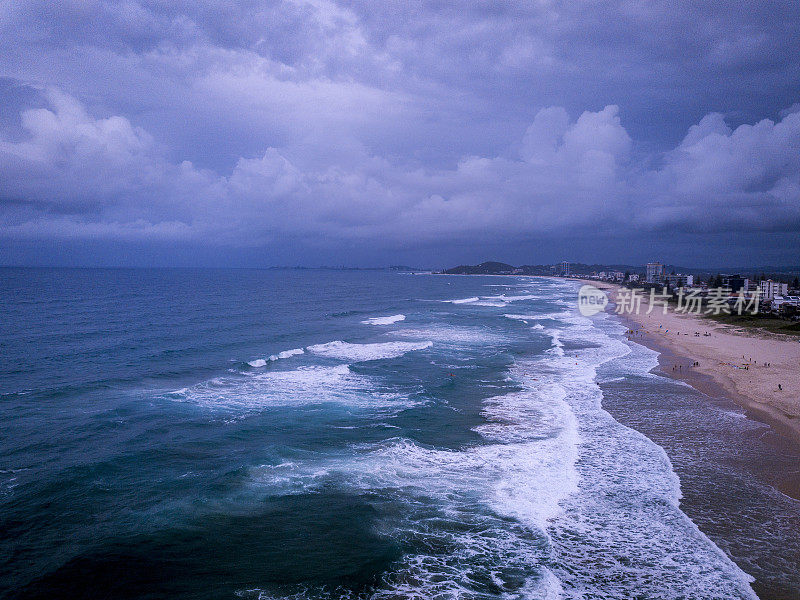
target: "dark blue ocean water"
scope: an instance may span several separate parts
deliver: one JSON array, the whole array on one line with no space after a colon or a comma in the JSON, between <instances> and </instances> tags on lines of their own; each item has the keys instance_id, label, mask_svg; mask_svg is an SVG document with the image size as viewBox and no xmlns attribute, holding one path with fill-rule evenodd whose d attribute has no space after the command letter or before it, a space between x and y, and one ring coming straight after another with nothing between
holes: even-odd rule
<instances>
[{"instance_id":1,"label":"dark blue ocean water","mask_svg":"<svg viewBox=\"0 0 800 600\"><path fill-rule=\"evenodd\" d=\"M694 391L651 374L655 354L625 341L622 326L603 314L588 320L574 311L575 283L559 280L500 277L458 277L343 271L2 269L0 340L0 598L752 598L751 573L769 594L790 598L800 587L790 563L798 555L797 504L739 467L730 479L705 468L717 445L760 427L733 410L706 402ZM692 401L691 449L665 434L664 418ZM744 489L750 499L737 509L747 528L725 526L730 502L701 502L711 481L719 498ZM758 553L746 551L761 520L770 518L772 534L760 537ZM749 447L751 463L770 450L755 441Z\"/></svg>"}]
</instances>

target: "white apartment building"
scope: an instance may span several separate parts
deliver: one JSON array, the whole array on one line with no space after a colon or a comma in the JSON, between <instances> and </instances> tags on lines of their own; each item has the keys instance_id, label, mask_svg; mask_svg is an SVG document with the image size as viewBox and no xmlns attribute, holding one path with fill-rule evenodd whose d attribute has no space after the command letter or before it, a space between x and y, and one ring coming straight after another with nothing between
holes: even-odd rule
<instances>
[{"instance_id":1,"label":"white apartment building","mask_svg":"<svg viewBox=\"0 0 800 600\"><path fill-rule=\"evenodd\" d=\"M675 274L673 275L666 275L664 278L665 282L670 288L675 289L682 287L689 287L694 285L694 279L693 275Z\"/></svg>"},{"instance_id":2,"label":"white apartment building","mask_svg":"<svg viewBox=\"0 0 800 600\"><path fill-rule=\"evenodd\" d=\"M784 296L788 294L788 284L785 283L775 282L771 280L762 280L759 284L759 293L761 300L771 300L777 296Z\"/></svg>"}]
</instances>

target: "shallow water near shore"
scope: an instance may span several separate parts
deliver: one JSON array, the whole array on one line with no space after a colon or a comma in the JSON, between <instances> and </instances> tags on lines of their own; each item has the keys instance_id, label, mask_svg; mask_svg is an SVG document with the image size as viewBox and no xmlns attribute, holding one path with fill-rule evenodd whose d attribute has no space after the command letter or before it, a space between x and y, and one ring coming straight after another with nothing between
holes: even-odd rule
<instances>
[{"instance_id":1,"label":"shallow water near shore","mask_svg":"<svg viewBox=\"0 0 800 600\"><path fill-rule=\"evenodd\" d=\"M575 312L576 283L550 279L409 275L383 272L5 269L0 337L4 356L0 374L0 595L9 598L80 597L273 598L755 598L793 598L800 594L796 567L800 545L800 505L757 477L752 466L771 459L775 469L790 468L797 456L775 456L758 438L761 425L681 384L651 373L656 353L624 340L624 327L606 314L587 319Z\"/></svg>"},{"instance_id":2,"label":"shallow water near shore","mask_svg":"<svg viewBox=\"0 0 800 600\"><path fill-rule=\"evenodd\" d=\"M619 421L643 433L665 449L681 482L683 511L745 570L756 578L753 587L761 598L789 599L798 597L800 574L794 565L800 564L800 502L779 490L787 477L797 477L800 466L800 453L794 444L777 434L767 425L748 418L742 408L722 398L712 398L665 377L658 377L645 394L636 393L630 380L611 380L601 384L606 409ZM653 352L640 346L633 346L634 354L647 354Z\"/></svg>"}]
</instances>

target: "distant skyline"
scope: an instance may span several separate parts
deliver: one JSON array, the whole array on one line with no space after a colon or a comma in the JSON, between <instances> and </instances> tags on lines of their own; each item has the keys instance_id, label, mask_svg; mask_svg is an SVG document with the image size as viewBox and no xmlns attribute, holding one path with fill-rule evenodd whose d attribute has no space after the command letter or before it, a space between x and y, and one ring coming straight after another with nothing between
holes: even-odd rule
<instances>
[{"instance_id":1,"label":"distant skyline","mask_svg":"<svg viewBox=\"0 0 800 600\"><path fill-rule=\"evenodd\" d=\"M642 264L652 260L702 268L798 265L800 255L800 2L755 2L499 2L464 4L298 0L282 2L42 2L8 2L0 6L0 264L86 266L382 266L400 264L441 267L495 260L521 265L559 262Z\"/></svg>"}]
</instances>

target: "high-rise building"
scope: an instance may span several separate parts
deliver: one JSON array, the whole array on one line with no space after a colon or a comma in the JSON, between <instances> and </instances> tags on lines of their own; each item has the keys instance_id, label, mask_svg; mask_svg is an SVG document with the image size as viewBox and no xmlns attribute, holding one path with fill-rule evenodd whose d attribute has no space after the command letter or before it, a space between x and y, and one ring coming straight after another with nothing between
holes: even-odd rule
<instances>
[{"instance_id":1,"label":"high-rise building","mask_svg":"<svg viewBox=\"0 0 800 600\"><path fill-rule=\"evenodd\" d=\"M777 296L782 296L788 294L788 284L785 283L775 282L771 280L762 280L759 284L759 293L761 297L761 300L771 300Z\"/></svg>"},{"instance_id":2,"label":"high-rise building","mask_svg":"<svg viewBox=\"0 0 800 600\"><path fill-rule=\"evenodd\" d=\"M663 275L663 264L659 262L652 263L647 263L646 268L646 281L649 283L658 283L662 281Z\"/></svg>"},{"instance_id":3,"label":"high-rise building","mask_svg":"<svg viewBox=\"0 0 800 600\"><path fill-rule=\"evenodd\" d=\"M560 264L560 272L562 276L566 277L570 276L570 263L566 261L562 261Z\"/></svg>"}]
</instances>

